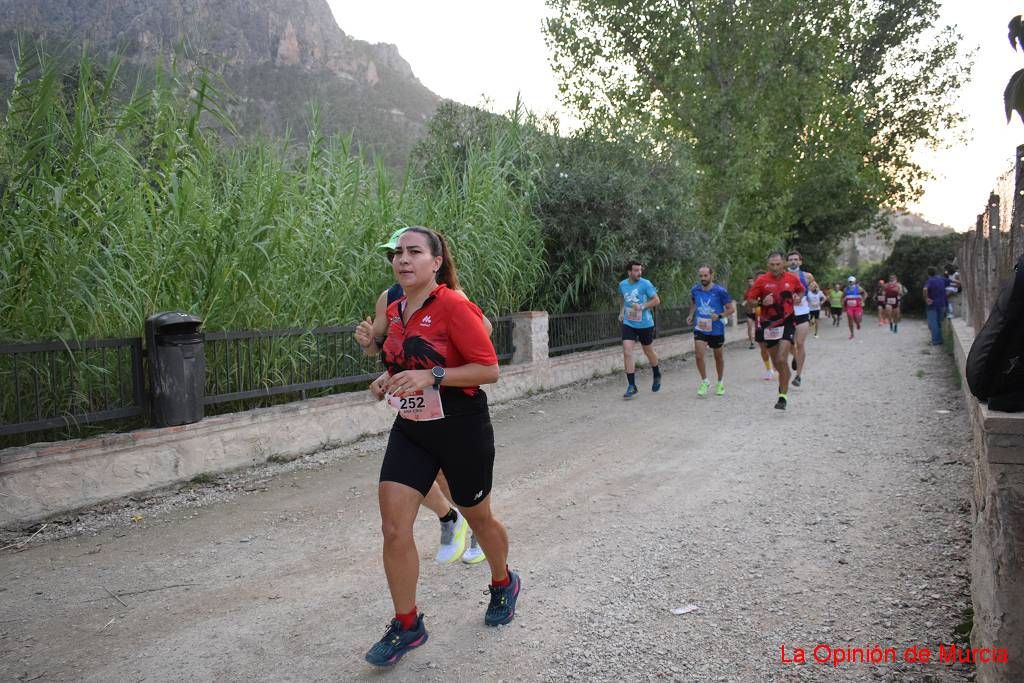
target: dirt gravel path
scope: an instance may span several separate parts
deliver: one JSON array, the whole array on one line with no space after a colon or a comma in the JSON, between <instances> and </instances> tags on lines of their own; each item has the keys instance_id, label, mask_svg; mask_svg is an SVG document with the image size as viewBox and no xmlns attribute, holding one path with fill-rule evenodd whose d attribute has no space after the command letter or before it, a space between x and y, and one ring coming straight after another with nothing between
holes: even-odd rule
<instances>
[{"instance_id":1,"label":"dirt gravel path","mask_svg":"<svg viewBox=\"0 0 1024 683\"><path fill-rule=\"evenodd\" d=\"M761 380L758 353L736 344L727 348L727 395L698 399L693 361L665 363L665 388L652 396L645 371L637 399L623 402L621 377L606 378L494 409L498 446L493 504L510 531L512 566L523 573L523 591L514 623L494 630L483 626L487 566L433 565L438 533L436 518L423 511L415 531L422 561L419 604L425 612L431 639L384 676L393 681L572 680L796 681L801 680L969 680L969 669L902 662L904 647L949 643L967 605L971 459L968 424L947 352L928 346L924 324L907 321L898 336L869 324L856 342L826 324L819 339L811 339L804 386L792 391L789 411L774 411L774 385ZM379 680L361 656L383 631L391 612L382 566L375 488L383 440L382 436L285 465L259 468L149 501L133 501L53 526L17 552L0 552L0 680L113 681ZM818 643L833 648L894 647L902 654L899 663L815 664L811 651ZM808 664L782 663L781 646L806 649ZM678 616L670 610L691 605L697 610Z\"/></svg>"}]
</instances>

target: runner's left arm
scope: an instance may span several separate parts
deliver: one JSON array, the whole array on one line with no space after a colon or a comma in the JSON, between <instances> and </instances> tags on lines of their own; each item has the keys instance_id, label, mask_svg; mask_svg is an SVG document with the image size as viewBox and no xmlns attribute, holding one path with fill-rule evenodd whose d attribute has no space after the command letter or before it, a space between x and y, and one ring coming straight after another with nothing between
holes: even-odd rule
<instances>
[{"instance_id":1,"label":"runner's left arm","mask_svg":"<svg viewBox=\"0 0 1024 683\"><path fill-rule=\"evenodd\" d=\"M719 317L721 319L730 317L734 314L736 309L734 300L729 302L725 304L724 311Z\"/></svg>"}]
</instances>

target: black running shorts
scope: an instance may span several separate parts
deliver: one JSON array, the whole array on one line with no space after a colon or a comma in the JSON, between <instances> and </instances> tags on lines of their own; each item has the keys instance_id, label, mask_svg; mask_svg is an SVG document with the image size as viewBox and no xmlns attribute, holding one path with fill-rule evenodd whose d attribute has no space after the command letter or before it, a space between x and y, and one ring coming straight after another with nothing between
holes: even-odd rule
<instances>
[{"instance_id":1,"label":"black running shorts","mask_svg":"<svg viewBox=\"0 0 1024 683\"><path fill-rule=\"evenodd\" d=\"M811 310L809 314L810 318L811 319L816 320L820 319L820 310Z\"/></svg>"},{"instance_id":2,"label":"black running shorts","mask_svg":"<svg viewBox=\"0 0 1024 683\"><path fill-rule=\"evenodd\" d=\"M698 331L694 331L694 341L700 341L706 343L710 348L715 349L720 348L724 345L725 335L712 335L703 333Z\"/></svg>"},{"instance_id":3,"label":"black running shorts","mask_svg":"<svg viewBox=\"0 0 1024 683\"><path fill-rule=\"evenodd\" d=\"M794 317L790 316L782 324L783 330L781 339L765 339L766 346L769 348L776 346L780 341L787 341L792 344L794 342L796 325L795 326Z\"/></svg>"},{"instance_id":4,"label":"black running shorts","mask_svg":"<svg viewBox=\"0 0 1024 683\"><path fill-rule=\"evenodd\" d=\"M448 482L454 503L461 507L472 507L488 496L491 490L495 452L493 429L487 408L486 396L481 389L475 397L466 399L483 408L467 412L462 400L451 401L455 414L449 414L449 404L445 403L446 418L432 421L413 421L397 417L392 427L380 474L380 481L397 482L415 489L426 497L439 471L443 472Z\"/></svg>"},{"instance_id":5,"label":"black running shorts","mask_svg":"<svg viewBox=\"0 0 1024 683\"><path fill-rule=\"evenodd\" d=\"M655 337L655 327L653 326L646 328L635 328L623 323L622 326L622 341L639 341L642 346L647 346L652 345Z\"/></svg>"},{"instance_id":6,"label":"black running shorts","mask_svg":"<svg viewBox=\"0 0 1024 683\"><path fill-rule=\"evenodd\" d=\"M810 318L810 314L805 314L795 315L793 319L793 325L799 325L804 323L808 323Z\"/></svg>"}]
</instances>

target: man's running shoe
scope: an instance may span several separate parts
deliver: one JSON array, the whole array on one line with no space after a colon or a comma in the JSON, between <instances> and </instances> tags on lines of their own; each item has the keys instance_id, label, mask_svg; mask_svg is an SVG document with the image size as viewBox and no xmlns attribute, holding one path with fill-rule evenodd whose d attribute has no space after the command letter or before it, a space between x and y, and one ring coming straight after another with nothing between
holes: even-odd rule
<instances>
[{"instance_id":1,"label":"man's running shoe","mask_svg":"<svg viewBox=\"0 0 1024 683\"><path fill-rule=\"evenodd\" d=\"M774 375L771 369L766 369L764 373L763 378L766 381L771 381L774 379Z\"/></svg>"},{"instance_id":2,"label":"man's running shoe","mask_svg":"<svg viewBox=\"0 0 1024 683\"><path fill-rule=\"evenodd\" d=\"M786 410L787 404L787 400L785 396L779 395L778 399L774 407L775 409L782 410Z\"/></svg>"},{"instance_id":3,"label":"man's running shoe","mask_svg":"<svg viewBox=\"0 0 1024 683\"><path fill-rule=\"evenodd\" d=\"M710 386L710 381L707 379L703 379L700 384L697 391L697 395L702 397L706 395L708 390Z\"/></svg>"},{"instance_id":4,"label":"man's running shoe","mask_svg":"<svg viewBox=\"0 0 1024 683\"><path fill-rule=\"evenodd\" d=\"M651 390L653 392L658 392L661 387L661 376L659 375L653 378Z\"/></svg>"},{"instance_id":5,"label":"man's running shoe","mask_svg":"<svg viewBox=\"0 0 1024 683\"><path fill-rule=\"evenodd\" d=\"M792 380L792 385L798 387L801 385L801 379L800 375L796 375Z\"/></svg>"},{"instance_id":6,"label":"man's running shoe","mask_svg":"<svg viewBox=\"0 0 1024 683\"><path fill-rule=\"evenodd\" d=\"M723 381L719 381L716 386L716 395L720 396L724 395L725 391L724 383Z\"/></svg>"},{"instance_id":7,"label":"man's running shoe","mask_svg":"<svg viewBox=\"0 0 1024 683\"><path fill-rule=\"evenodd\" d=\"M507 586L499 588L492 585L487 588L490 593L490 601L485 614L485 624L489 626L496 626L509 623L514 618L516 604L521 585L520 579L517 573L509 571L510 582Z\"/></svg>"},{"instance_id":8,"label":"man's running shoe","mask_svg":"<svg viewBox=\"0 0 1024 683\"><path fill-rule=\"evenodd\" d=\"M638 392L638 388L634 385L629 385L626 391L623 396L624 399L630 399L634 397Z\"/></svg>"},{"instance_id":9,"label":"man's running shoe","mask_svg":"<svg viewBox=\"0 0 1024 683\"><path fill-rule=\"evenodd\" d=\"M752 342L750 342L748 348L748 349L752 349L751 350L755 348L755 344Z\"/></svg>"},{"instance_id":10,"label":"man's running shoe","mask_svg":"<svg viewBox=\"0 0 1024 683\"><path fill-rule=\"evenodd\" d=\"M375 666L382 667L388 667L394 665L407 652L425 643L429 637L423 623L423 614L419 614L414 628L409 630L403 630L398 619L393 619L382 638L365 655L366 661Z\"/></svg>"},{"instance_id":11,"label":"man's running shoe","mask_svg":"<svg viewBox=\"0 0 1024 683\"><path fill-rule=\"evenodd\" d=\"M463 554L461 559L463 563L470 564L476 564L486 559L485 553L479 545L474 533L471 537L469 546Z\"/></svg>"},{"instance_id":12,"label":"man's running shoe","mask_svg":"<svg viewBox=\"0 0 1024 683\"><path fill-rule=\"evenodd\" d=\"M462 556L466 546L466 538L468 530L468 523L458 510L455 510L456 520L449 522L441 522L441 541L436 557L436 562L440 564L448 564L456 561Z\"/></svg>"}]
</instances>

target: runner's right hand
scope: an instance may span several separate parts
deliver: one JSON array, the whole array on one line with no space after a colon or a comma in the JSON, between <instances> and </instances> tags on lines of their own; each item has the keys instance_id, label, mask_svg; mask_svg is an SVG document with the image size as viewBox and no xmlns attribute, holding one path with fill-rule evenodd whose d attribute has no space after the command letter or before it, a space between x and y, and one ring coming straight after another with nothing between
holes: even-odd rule
<instances>
[{"instance_id":1,"label":"runner's right hand","mask_svg":"<svg viewBox=\"0 0 1024 683\"><path fill-rule=\"evenodd\" d=\"M368 348L373 342L372 317L367 317L366 320L362 321L357 325L353 335L357 343L364 349Z\"/></svg>"}]
</instances>

